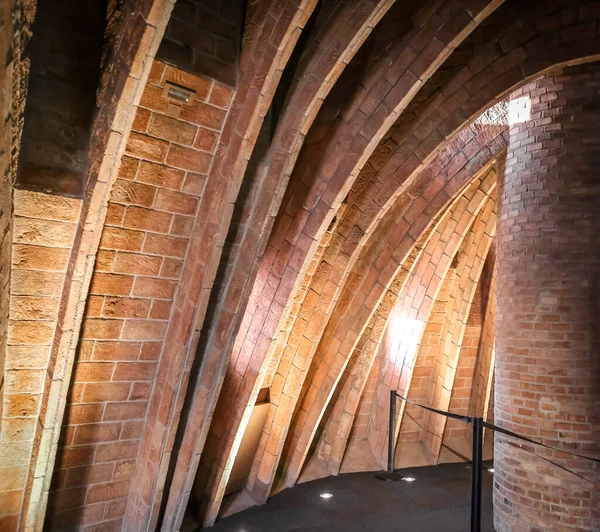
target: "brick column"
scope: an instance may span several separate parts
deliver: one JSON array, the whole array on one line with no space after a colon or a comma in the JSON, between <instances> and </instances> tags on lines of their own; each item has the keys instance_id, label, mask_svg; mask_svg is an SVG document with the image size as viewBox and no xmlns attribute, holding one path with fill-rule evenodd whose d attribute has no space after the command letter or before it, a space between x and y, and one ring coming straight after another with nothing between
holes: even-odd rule
<instances>
[{"instance_id":1,"label":"brick column","mask_svg":"<svg viewBox=\"0 0 600 532\"><path fill-rule=\"evenodd\" d=\"M497 265L496 395L495 408L496 423L550 445L596 457L600 455L600 131L600 64L567 68L553 77L543 77L511 95L511 106L531 100L531 117L512 126L504 182L501 186ZM496 435L494 508L496 531L600 531L600 469L589 462L539 447L526 446L537 454L595 482L589 482L508 443L506 438Z\"/></svg>"}]
</instances>

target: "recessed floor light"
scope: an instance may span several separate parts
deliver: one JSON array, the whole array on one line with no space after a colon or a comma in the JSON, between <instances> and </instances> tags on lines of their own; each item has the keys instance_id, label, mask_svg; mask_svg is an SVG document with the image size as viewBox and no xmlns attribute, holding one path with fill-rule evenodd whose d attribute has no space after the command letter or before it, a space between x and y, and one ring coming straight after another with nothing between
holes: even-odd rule
<instances>
[{"instance_id":1,"label":"recessed floor light","mask_svg":"<svg viewBox=\"0 0 600 532\"><path fill-rule=\"evenodd\" d=\"M333 497L333 494L329 493L322 493L321 492L320 497L324 499L328 499Z\"/></svg>"},{"instance_id":2,"label":"recessed floor light","mask_svg":"<svg viewBox=\"0 0 600 532\"><path fill-rule=\"evenodd\" d=\"M403 477L402 480L406 482L412 482L416 481L416 478L412 477Z\"/></svg>"}]
</instances>

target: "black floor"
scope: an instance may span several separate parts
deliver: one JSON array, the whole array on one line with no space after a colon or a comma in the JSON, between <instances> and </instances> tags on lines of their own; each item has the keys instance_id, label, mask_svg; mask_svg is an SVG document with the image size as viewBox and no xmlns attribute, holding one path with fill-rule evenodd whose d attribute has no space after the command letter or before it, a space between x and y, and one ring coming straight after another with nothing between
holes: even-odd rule
<instances>
[{"instance_id":1,"label":"black floor","mask_svg":"<svg viewBox=\"0 0 600 532\"><path fill-rule=\"evenodd\" d=\"M295 531L336 532L385 531L428 532L462 532L470 530L470 471L465 464L446 464L440 466L406 469L403 474L417 478L415 482L385 482L376 479L373 473L361 473L341 475L298 485L276 495L265 505L247 510L221 520L208 531L213 532L280 532ZM482 532L493 532L492 519L492 474L483 469L483 507ZM320 493L330 493L334 496L326 500L320 497Z\"/></svg>"}]
</instances>

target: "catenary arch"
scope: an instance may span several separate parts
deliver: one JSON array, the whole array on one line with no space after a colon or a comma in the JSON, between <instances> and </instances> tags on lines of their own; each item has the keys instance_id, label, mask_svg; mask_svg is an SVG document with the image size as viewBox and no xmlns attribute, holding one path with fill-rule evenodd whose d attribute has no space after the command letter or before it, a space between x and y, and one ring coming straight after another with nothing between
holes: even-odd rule
<instances>
[{"instance_id":1,"label":"catenary arch","mask_svg":"<svg viewBox=\"0 0 600 532\"><path fill-rule=\"evenodd\" d=\"M552 47L545 47L540 52L532 45L533 54L512 67L503 71L518 54L507 52L503 62L498 62L498 57L491 61L489 67L479 71L467 86L477 92L477 97L472 98L461 106L458 99L449 97L445 107L446 117L439 115L438 129L444 133L444 139L451 137L456 131L451 129L454 124L462 125L466 121L471 120L466 113L476 105L478 110L495 101L501 96L529 77L534 77L545 69L550 68L561 59L563 63L583 60L592 60L596 58L595 54L597 41L584 34L577 40L572 29L576 24L572 21L563 22L565 38L577 43L566 46L561 42ZM285 255L291 259L293 264L305 264L307 259L302 260L303 253L308 257L311 253L299 252L299 246L287 247ZM284 298L285 288L280 282L273 296L279 302L277 307L273 309L274 313L285 310L289 298ZM259 336L260 341L256 344L263 349L269 350L269 340ZM544 33L539 31L529 40L538 44ZM273 255L273 249L268 249L265 256L267 264ZM287 269L289 261L284 269L280 279L290 279L285 274L291 270ZM486 94L487 104L481 104L479 100L484 98L480 94ZM274 239L278 238L278 225L275 226ZM536 74L533 70L534 66L540 69ZM307 219L318 212L311 212ZM260 360L253 363L258 367ZM494 63L503 65L494 67ZM281 269L281 260L277 265ZM272 330L278 328L271 325ZM289 225L294 226L293 220ZM270 320L275 321L271 315ZM282 257L277 254L277 259Z\"/></svg>"}]
</instances>

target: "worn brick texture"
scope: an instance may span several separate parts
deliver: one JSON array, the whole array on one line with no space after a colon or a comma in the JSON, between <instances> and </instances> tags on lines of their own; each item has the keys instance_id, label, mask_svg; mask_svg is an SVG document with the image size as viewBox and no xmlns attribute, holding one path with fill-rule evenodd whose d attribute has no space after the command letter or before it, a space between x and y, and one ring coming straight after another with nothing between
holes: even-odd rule
<instances>
[{"instance_id":1,"label":"worn brick texture","mask_svg":"<svg viewBox=\"0 0 600 532\"><path fill-rule=\"evenodd\" d=\"M81 200L48 195L33 191L15 190L12 241L10 299L3 408L1 444L9 460L3 465L12 467L2 469L2 482L0 490L10 490L13 496L21 501L28 478L30 459L42 406L44 390L47 386L50 354L58 318L60 303L70 252L73 245L81 206Z\"/></svg>"},{"instance_id":2,"label":"worn brick texture","mask_svg":"<svg viewBox=\"0 0 600 532\"><path fill-rule=\"evenodd\" d=\"M244 2L240 0L177 0L163 40L157 54L157 58L188 72L214 79L232 87L236 85L241 44Z\"/></svg>"},{"instance_id":3,"label":"worn brick texture","mask_svg":"<svg viewBox=\"0 0 600 532\"><path fill-rule=\"evenodd\" d=\"M125 511L150 396L172 313L173 304L198 207L230 99L231 91L209 79L188 74L155 60L140 101L110 199L91 284L57 460L48 513L48 526L59 529L79 524L105 523L114 527L120 526ZM195 92L189 105L181 105L163 95L166 82L176 83Z\"/></svg>"},{"instance_id":4,"label":"worn brick texture","mask_svg":"<svg viewBox=\"0 0 600 532\"><path fill-rule=\"evenodd\" d=\"M597 357L593 358L596 273L598 189L593 181L597 88L600 78L593 67L579 67L527 86L513 96L534 98L534 118L509 130L507 94L552 68L599 57L597 0L423 0L289 1L129 0L110 3L99 85L74 96L73 75L82 64L83 46L66 62L38 47L52 78L45 88L36 77L29 104L40 110L28 124L22 170L30 169L32 156L70 156L71 166L36 177L58 196L0 185L0 210L15 214L0 217L0 312L0 369L4 360L0 446L0 530L124 530L179 530L187 507L206 526L217 518L258 391L269 387L269 410L242 498L258 503L309 474L381 468L387 455L389 391L393 389L434 407L496 419L508 427L584 453L597 453ZM595 530L599 500L586 482L499 440L496 494L498 530ZM470 428L403 406L398 411L399 463L416 450L426 463L444 461L445 447L465 445ZM493 250L497 178L503 180L508 139L511 143L501 209L500 267L495 269ZM57 73L68 74L61 102L39 103ZM597 482L598 471L559 454L543 454ZM495 384L496 294L503 336ZM67 38L78 44L90 20L98 30L105 20L91 17ZM169 87L192 91L188 103L169 97ZM11 140L2 136L2 173ZM44 10L50 20L71 1ZM97 113L88 132L90 103L95 99ZM63 125L71 144L51 133Z\"/></svg>"},{"instance_id":5,"label":"worn brick texture","mask_svg":"<svg viewBox=\"0 0 600 532\"><path fill-rule=\"evenodd\" d=\"M5 370L10 369L11 360L7 360L10 306L12 245L14 217L13 188L16 172L16 164L22 120L21 114L25 101L22 89L27 76L27 67L22 58L29 33L29 27L35 9L31 2L15 0L3 2L0 9L0 56L7 59L0 64L0 120L3 125L0 134L0 480L0 530L10 532L17 529L23 496L23 469L31 442L27 435L24 441L12 441L12 434L20 435L21 418L19 412L10 407L15 404L12 400L15 396L8 394L15 391L14 382ZM27 394L16 394L25 404L31 406ZM25 406L23 419L32 412ZM22 422L26 425L30 421L26 419ZM32 402L35 411L35 398ZM12 31L5 30L12 27Z\"/></svg>"},{"instance_id":6,"label":"worn brick texture","mask_svg":"<svg viewBox=\"0 0 600 532\"><path fill-rule=\"evenodd\" d=\"M598 458L600 450L598 406L600 399L600 358L598 354L598 300L600 261L600 199L597 170L600 160L596 130L600 119L599 97L600 67L594 65L573 67L531 83L512 94L512 102L531 102L531 117L511 127L505 177L502 184L498 237L498 269L495 414L497 423L550 445ZM600 526L600 468L591 462L539 447L524 446L523 450L497 434L496 438L495 525L500 532L516 530L535 531L597 530ZM560 470L543 459L551 460L579 475Z\"/></svg>"}]
</instances>

